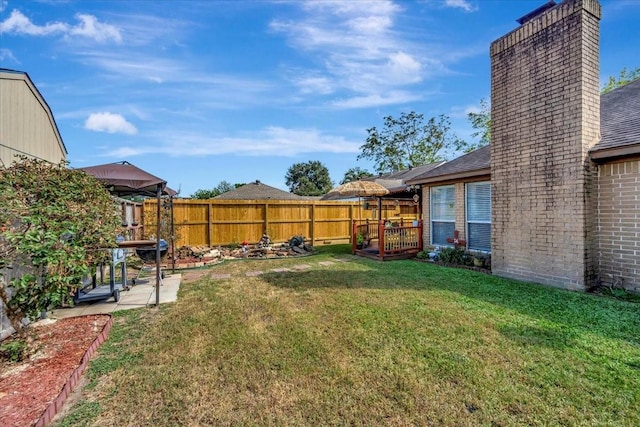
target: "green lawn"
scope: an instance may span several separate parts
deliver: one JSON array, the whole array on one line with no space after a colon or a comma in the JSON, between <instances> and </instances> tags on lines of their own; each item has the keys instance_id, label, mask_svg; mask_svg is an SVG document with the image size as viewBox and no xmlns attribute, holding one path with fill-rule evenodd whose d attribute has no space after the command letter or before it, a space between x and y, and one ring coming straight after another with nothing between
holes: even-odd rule
<instances>
[{"instance_id":1,"label":"green lawn","mask_svg":"<svg viewBox=\"0 0 640 427\"><path fill-rule=\"evenodd\" d=\"M177 303L155 309L118 312L109 340L101 347L87 374L90 380L83 399L60 424L65 425L143 425L166 426L223 425L477 425L498 426L531 425L640 426L640 304L506 280L467 270L446 268L410 260L383 263L347 256L345 246L321 247L321 253L307 258L227 262L210 269L211 273L231 273L231 279L183 282ZM272 272L274 268L291 267L307 264L310 268L289 272ZM265 271L262 276L248 277L246 272Z\"/></svg>"}]
</instances>

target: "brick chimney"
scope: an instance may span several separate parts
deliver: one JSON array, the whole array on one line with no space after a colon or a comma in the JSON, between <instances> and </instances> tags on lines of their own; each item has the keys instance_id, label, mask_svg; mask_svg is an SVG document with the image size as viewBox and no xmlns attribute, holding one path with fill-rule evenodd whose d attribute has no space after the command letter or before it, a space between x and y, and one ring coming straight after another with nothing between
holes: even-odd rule
<instances>
[{"instance_id":1,"label":"brick chimney","mask_svg":"<svg viewBox=\"0 0 640 427\"><path fill-rule=\"evenodd\" d=\"M599 23L602 8L597 0L566 0L555 6L552 1L520 19L521 26L492 43L490 47L492 79L491 101L492 111L491 170L492 192L492 272L497 275L570 289L584 290L594 284L597 274L596 249L596 167L589 161L588 150L599 140L600 124L599 62Z\"/></svg>"}]
</instances>

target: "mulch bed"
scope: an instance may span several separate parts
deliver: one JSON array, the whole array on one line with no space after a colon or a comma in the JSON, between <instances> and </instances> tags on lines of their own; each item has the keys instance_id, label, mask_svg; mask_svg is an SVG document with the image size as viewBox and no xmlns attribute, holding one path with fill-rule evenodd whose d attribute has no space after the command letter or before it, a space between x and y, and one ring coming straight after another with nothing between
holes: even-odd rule
<instances>
[{"instance_id":1,"label":"mulch bed","mask_svg":"<svg viewBox=\"0 0 640 427\"><path fill-rule=\"evenodd\" d=\"M89 360L100 344L105 340L113 320L110 315L101 314L66 318L53 321L42 321L29 327L29 333L34 335L34 342L39 350L26 361L15 363L0 359L0 424L4 427L17 426L42 426L48 424L62 407L65 400L77 383L85 369ZM2 342L16 338L13 336Z\"/></svg>"}]
</instances>

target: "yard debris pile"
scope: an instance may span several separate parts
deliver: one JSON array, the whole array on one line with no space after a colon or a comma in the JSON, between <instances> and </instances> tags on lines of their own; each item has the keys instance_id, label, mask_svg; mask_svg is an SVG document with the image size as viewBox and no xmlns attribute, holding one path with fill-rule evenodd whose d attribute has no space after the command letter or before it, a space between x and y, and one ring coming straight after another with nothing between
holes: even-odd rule
<instances>
[{"instance_id":1,"label":"yard debris pile","mask_svg":"<svg viewBox=\"0 0 640 427\"><path fill-rule=\"evenodd\" d=\"M263 234L260 240L254 244L244 241L238 245L228 246L220 246L213 248L206 246L191 246L187 245L177 248L175 262L176 268L187 268L200 267L218 263L226 260L252 258L275 258L307 255L313 253L313 247L305 242L304 236L292 236L287 243L273 244L268 234Z\"/></svg>"}]
</instances>

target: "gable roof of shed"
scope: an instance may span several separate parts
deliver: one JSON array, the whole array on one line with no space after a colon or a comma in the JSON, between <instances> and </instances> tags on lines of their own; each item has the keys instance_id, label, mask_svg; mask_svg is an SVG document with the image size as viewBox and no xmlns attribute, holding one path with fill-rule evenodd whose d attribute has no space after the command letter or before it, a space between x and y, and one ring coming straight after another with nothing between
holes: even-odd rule
<instances>
[{"instance_id":1,"label":"gable roof of shed","mask_svg":"<svg viewBox=\"0 0 640 427\"><path fill-rule=\"evenodd\" d=\"M57 140L64 154L67 156L68 152L60 133L52 111L50 107L27 72L5 68L0 67L0 78L8 80L23 80L27 85L44 109L48 117Z\"/></svg>"},{"instance_id":2,"label":"gable roof of shed","mask_svg":"<svg viewBox=\"0 0 640 427\"><path fill-rule=\"evenodd\" d=\"M226 192L214 197L214 199L235 200L263 200L267 199L276 200L307 200L306 197L301 196L272 187L257 180L254 182L248 183L233 190Z\"/></svg>"}]
</instances>

